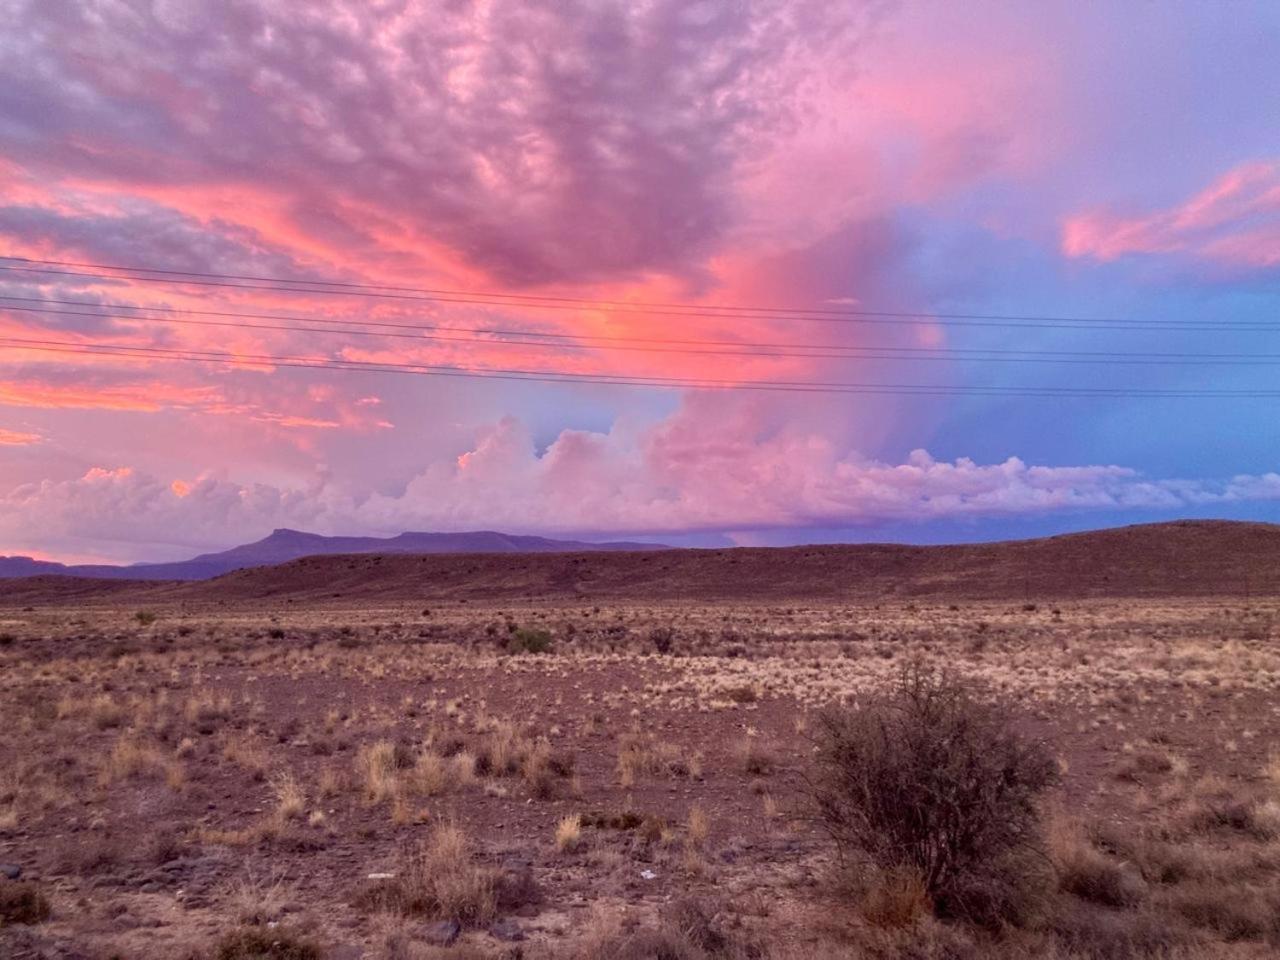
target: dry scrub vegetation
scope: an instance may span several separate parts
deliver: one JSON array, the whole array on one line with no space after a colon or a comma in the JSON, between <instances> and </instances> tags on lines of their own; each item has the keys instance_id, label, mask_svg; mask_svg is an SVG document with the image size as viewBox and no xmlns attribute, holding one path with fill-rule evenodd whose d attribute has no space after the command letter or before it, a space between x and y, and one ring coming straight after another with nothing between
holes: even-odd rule
<instances>
[{"instance_id":1,"label":"dry scrub vegetation","mask_svg":"<svg viewBox=\"0 0 1280 960\"><path fill-rule=\"evenodd\" d=\"M407 960L432 957L722 960L1259 958L1280 952L1280 604L1258 601L1107 601L769 606L472 604L303 611L290 607L0 609L0 956L217 960Z\"/></svg>"}]
</instances>

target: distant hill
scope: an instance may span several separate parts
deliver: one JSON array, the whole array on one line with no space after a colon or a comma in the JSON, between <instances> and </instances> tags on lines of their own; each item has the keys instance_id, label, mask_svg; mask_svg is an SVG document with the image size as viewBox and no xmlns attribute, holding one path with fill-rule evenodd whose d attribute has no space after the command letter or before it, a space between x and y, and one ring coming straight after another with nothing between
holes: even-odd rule
<instances>
[{"instance_id":1,"label":"distant hill","mask_svg":"<svg viewBox=\"0 0 1280 960\"><path fill-rule=\"evenodd\" d=\"M454 533L407 532L391 538L359 537L329 537L281 527L261 540L219 552L203 554L186 561L163 563L142 563L125 566L101 565L67 565L24 557L0 557L0 579L50 575L133 580L196 580L207 579L241 569L277 564L308 556L339 554L388 554L541 553L663 549L662 545L628 542L596 543L511 535L489 531Z\"/></svg>"},{"instance_id":2,"label":"distant hill","mask_svg":"<svg viewBox=\"0 0 1280 960\"><path fill-rule=\"evenodd\" d=\"M0 604L71 602L249 605L297 603L343 606L377 603L507 600L771 603L930 599L1005 599L1031 602L1098 597L1280 596L1280 525L1222 521L1181 521L1135 526L1022 541L924 547L880 544L693 550L451 555L398 554L311 556L268 567L240 570L200 583L117 583L61 577L0 581Z\"/></svg>"}]
</instances>

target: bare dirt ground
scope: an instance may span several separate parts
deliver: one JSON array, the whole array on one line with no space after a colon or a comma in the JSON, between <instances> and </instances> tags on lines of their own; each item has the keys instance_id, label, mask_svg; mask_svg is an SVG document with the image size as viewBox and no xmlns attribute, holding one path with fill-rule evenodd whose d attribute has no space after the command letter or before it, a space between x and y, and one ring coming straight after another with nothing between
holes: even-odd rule
<instances>
[{"instance_id":1,"label":"bare dirt ground","mask_svg":"<svg viewBox=\"0 0 1280 960\"><path fill-rule=\"evenodd\" d=\"M786 605L476 601L352 608L270 603L173 607L35 606L0 609L0 863L21 867L20 881L0 880L0 904L38 893L49 915L0 924L0 957L283 957L287 937L313 942L329 958L504 957L1249 957L1276 956L1280 936L1280 600L1243 598L1178 600L942 601ZM1046 809L1057 886L1051 906L1019 929L981 929L918 917L886 920L850 889L823 832L808 818L803 786L816 711L884 687L912 659L981 681L1018 703L1024 732L1048 740L1064 774ZM224 937L245 929L265 936L266 947L228 947Z\"/></svg>"}]
</instances>

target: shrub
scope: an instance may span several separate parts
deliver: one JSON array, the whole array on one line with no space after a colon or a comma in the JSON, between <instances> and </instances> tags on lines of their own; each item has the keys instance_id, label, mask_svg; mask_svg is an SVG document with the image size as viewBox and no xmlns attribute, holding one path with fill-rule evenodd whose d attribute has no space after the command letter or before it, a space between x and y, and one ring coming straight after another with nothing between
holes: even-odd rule
<instances>
[{"instance_id":1,"label":"shrub","mask_svg":"<svg viewBox=\"0 0 1280 960\"><path fill-rule=\"evenodd\" d=\"M153 624L157 619L157 614L151 611L145 610L141 610L134 613L134 618L139 625L146 626Z\"/></svg>"},{"instance_id":2,"label":"shrub","mask_svg":"<svg viewBox=\"0 0 1280 960\"><path fill-rule=\"evenodd\" d=\"M1112 908L1134 907L1143 901L1148 893L1147 885L1138 868L1131 863L1119 861L1098 850L1074 832L1060 827L1053 839L1053 858L1057 868L1060 889L1082 899Z\"/></svg>"},{"instance_id":3,"label":"shrub","mask_svg":"<svg viewBox=\"0 0 1280 960\"><path fill-rule=\"evenodd\" d=\"M753 731L748 731L747 735L737 743L733 751L736 759L746 774L754 776L766 776L771 773L778 761L777 754L770 744L764 741Z\"/></svg>"},{"instance_id":4,"label":"shrub","mask_svg":"<svg viewBox=\"0 0 1280 960\"><path fill-rule=\"evenodd\" d=\"M1194 957L1198 955L1187 950L1188 942L1195 939L1183 926L1167 915L1148 911L1119 911L1068 898L1058 903L1048 925L1061 956L1088 958L1092 960L1132 960L1139 957Z\"/></svg>"},{"instance_id":5,"label":"shrub","mask_svg":"<svg viewBox=\"0 0 1280 960\"><path fill-rule=\"evenodd\" d=\"M582 820L581 816L575 814L565 816L558 822L555 833L555 842L558 850L562 852L575 852L581 845L581 838Z\"/></svg>"},{"instance_id":6,"label":"shrub","mask_svg":"<svg viewBox=\"0 0 1280 960\"><path fill-rule=\"evenodd\" d=\"M661 911L655 925L640 927L629 931L600 929L587 939L576 955L581 960L742 960L762 956L759 944L732 938L720 928L713 906L697 900L679 899Z\"/></svg>"},{"instance_id":7,"label":"shrub","mask_svg":"<svg viewBox=\"0 0 1280 960\"><path fill-rule=\"evenodd\" d=\"M269 929L257 927L247 927L226 935L217 944L214 955L215 960L321 960L321 951L318 946L283 929Z\"/></svg>"},{"instance_id":8,"label":"shrub","mask_svg":"<svg viewBox=\"0 0 1280 960\"><path fill-rule=\"evenodd\" d=\"M552 644L552 638L549 631L529 628L519 628L512 632L506 640L504 646L505 651L510 654L542 654L550 651Z\"/></svg>"},{"instance_id":9,"label":"shrub","mask_svg":"<svg viewBox=\"0 0 1280 960\"><path fill-rule=\"evenodd\" d=\"M9 924L36 924L47 920L50 915L50 906L45 896L35 884L24 882L10 882L0 878L0 928Z\"/></svg>"},{"instance_id":10,"label":"shrub","mask_svg":"<svg viewBox=\"0 0 1280 960\"><path fill-rule=\"evenodd\" d=\"M673 646L674 630L669 626L658 626L650 630L649 639L656 652L661 655L669 654Z\"/></svg>"},{"instance_id":11,"label":"shrub","mask_svg":"<svg viewBox=\"0 0 1280 960\"><path fill-rule=\"evenodd\" d=\"M832 837L841 856L861 858L883 871L914 868L939 915L987 919L992 910L1021 912L1007 895L1036 886L1027 852L1042 847L1038 797L1057 780L1057 765L1043 745L1015 733L1008 704L983 697L975 687L917 664L906 666L892 690L850 708L821 713L815 734L815 761L806 783L818 819Z\"/></svg>"},{"instance_id":12,"label":"shrub","mask_svg":"<svg viewBox=\"0 0 1280 960\"><path fill-rule=\"evenodd\" d=\"M501 873L475 863L468 839L456 825L440 824L430 836L404 853L396 878L364 889L357 894L356 905L392 910L408 915L421 915L432 919L453 920L467 926L481 925L495 917L501 890Z\"/></svg>"},{"instance_id":13,"label":"shrub","mask_svg":"<svg viewBox=\"0 0 1280 960\"><path fill-rule=\"evenodd\" d=\"M901 928L913 925L920 916L929 912L931 906L927 890L917 871L911 868L897 868L881 875L861 893L861 911L866 920L874 926L884 928Z\"/></svg>"},{"instance_id":14,"label":"shrub","mask_svg":"<svg viewBox=\"0 0 1280 960\"><path fill-rule=\"evenodd\" d=\"M394 745L384 739L371 744L366 744L359 748L355 760L356 775L363 784L366 801L372 804L379 803L391 798L396 792L397 787Z\"/></svg>"},{"instance_id":15,"label":"shrub","mask_svg":"<svg viewBox=\"0 0 1280 960\"><path fill-rule=\"evenodd\" d=\"M1280 921L1274 905L1256 891L1222 883L1198 883L1181 886L1172 897L1172 908L1192 925L1215 932L1228 941L1257 940L1280 934Z\"/></svg>"}]
</instances>

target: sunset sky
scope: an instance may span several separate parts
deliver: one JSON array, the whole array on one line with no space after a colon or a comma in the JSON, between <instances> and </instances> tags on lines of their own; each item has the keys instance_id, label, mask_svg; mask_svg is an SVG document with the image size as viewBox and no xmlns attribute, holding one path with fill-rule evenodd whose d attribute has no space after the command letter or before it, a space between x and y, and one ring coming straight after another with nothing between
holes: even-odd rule
<instances>
[{"instance_id":1,"label":"sunset sky","mask_svg":"<svg viewBox=\"0 0 1280 960\"><path fill-rule=\"evenodd\" d=\"M704 1L408 2L404 0L0 0L0 257L0 286L0 552L66 560L170 560L259 538L278 526L347 535L473 529L689 544L988 539L1185 516L1280 518L1280 3Z\"/></svg>"}]
</instances>

